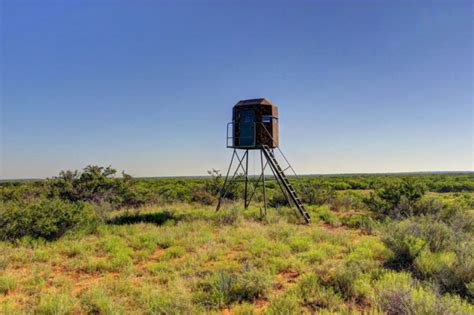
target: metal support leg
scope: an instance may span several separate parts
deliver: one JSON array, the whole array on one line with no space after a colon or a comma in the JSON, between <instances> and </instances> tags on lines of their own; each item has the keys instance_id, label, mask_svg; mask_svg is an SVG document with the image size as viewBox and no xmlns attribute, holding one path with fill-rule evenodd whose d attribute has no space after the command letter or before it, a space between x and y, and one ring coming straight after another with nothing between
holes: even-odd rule
<instances>
[{"instance_id":1,"label":"metal support leg","mask_svg":"<svg viewBox=\"0 0 474 315\"><path fill-rule=\"evenodd\" d=\"M266 195L265 178L265 173L264 175L265 170L263 162L263 154L262 150L260 150L261 164L261 168L262 172L261 177L262 175L262 184L263 194L264 212L265 217L267 213L267 200Z\"/></svg>"},{"instance_id":2,"label":"metal support leg","mask_svg":"<svg viewBox=\"0 0 474 315\"><path fill-rule=\"evenodd\" d=\"M245 172L245 170L242 164L244 160L245 157L248 156L248 149L247 152L242 156L242 160L238 155L236 149L234 149L234 151L226 176L223 186L220 193L218 204L216 208L217 212L220 208L222 201L226 195L227 193L228 188L232 182L236 175L240 168L241 169ZM237 156L239 163L233 175L230 179L228 179L234 157L234 155Z\"/></svg>"},{"instance_id":3,"label":"metal support leg","mask_svg":"<svg viewBox=\"0 0 474 315\"><path fill-rule=\"evenodd\" d=\"M259 184L262 179L262 174L260 174L258 179L254 182L253 188L247 201L247 208L253 198L257 190ZM268 164L268 161L266 161L263 169L265 170Z\"/></svg>"},{"instance_id":4,"label":"metal support leg","mask_svg":"<svg viewBox=\"0 0 474 315\"><path fill-rule=\"evenodd\" d=\"M226 187L228 179L229 174L233 163L234 158L236 154L236 150L234 149L230 163L227 171L223 186L222 185L219 195L218 203L216 209L217 212L220 208L222 200L224 197L226 191Z\"/></svg>"},{"instance_id":5,"label":"metal support leg","mask_svg":"<svg viewBox=\"0 0 474 315\"><path fill-rule=\"evenodd\" d=\"M248 162L249 158L248 157L248 150L246 150L246 158L245 175L245 182L244 199L244 207L246 210L248 206L247 202L248 192Z\"/></svg>"}]
</instances>

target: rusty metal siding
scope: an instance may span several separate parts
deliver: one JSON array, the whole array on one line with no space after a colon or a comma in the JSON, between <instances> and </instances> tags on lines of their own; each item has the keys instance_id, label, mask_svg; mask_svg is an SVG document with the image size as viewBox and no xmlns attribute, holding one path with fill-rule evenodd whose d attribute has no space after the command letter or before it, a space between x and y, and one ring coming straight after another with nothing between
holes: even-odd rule
<instances>
[{"instance_id":1,"label":"rusty metal siding","mask_svg":"<svg viewBox=\"0 0 474 315\"><path fill-rule=\"evenodd\" d=\"M253 99L249 100L243 100L238 102L233 109L233 120L234 124L233 133L233 147L240 147L250 149L254 148L257 149L264 145L274 148L278 147L279 143L278 126L278 108L268 100L264 99ZM251 109L255 111L255 140L254 146L249 147L247 139L241 139L241 130L239 122L240 113L245 110L248 110ZM266 116L271 116L272 118L270 122L265 122L261 119Z\"/></svg>"}]
</instances>

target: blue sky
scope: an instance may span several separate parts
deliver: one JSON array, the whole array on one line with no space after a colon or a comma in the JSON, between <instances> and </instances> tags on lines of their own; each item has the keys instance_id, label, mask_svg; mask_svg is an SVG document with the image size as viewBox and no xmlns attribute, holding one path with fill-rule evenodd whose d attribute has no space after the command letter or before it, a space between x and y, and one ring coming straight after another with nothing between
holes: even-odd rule
<instances>
[{"instance_id":1,"label":"blue sky","mask_svg":"<svg viewBox=\"0 0 474 315\"><path fill-rule=\"evenodd\" d=\"M225 169L232 153L225 146L225 125L231 118L231 107L240 99L266 97L278 105L280 110L281 147L299 173L336 173L473 170L473 5L470 1L132 1L1 1L1 143L0 178L50 177L63 169L79 169L89 164L109 165L137 176L202 175L210 168Z\"/></svg>"}]
</instances>

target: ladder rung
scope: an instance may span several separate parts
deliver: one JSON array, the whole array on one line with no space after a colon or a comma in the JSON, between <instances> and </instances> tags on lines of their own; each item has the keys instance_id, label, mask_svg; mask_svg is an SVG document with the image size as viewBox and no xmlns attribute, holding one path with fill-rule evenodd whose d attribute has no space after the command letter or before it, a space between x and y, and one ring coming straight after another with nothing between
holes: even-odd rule
<instances>
[{"instance_id":1,"label":"ladder rung","mask_svg":"<svg viewBox=\"0 0 474 315\"><path fill-rule=\"evenodd\" d=\"M310 216L304 207L303 203L299 198L295 190L290 182L284 172L292 167L289 165L284 169L280 166L275 156L274 152L270 150L270 149L267 145L263 145L262 147L265 154L269 162L275 171L275 180L280 181L285 188L287 192L291 197L292 201L303 217L308 224L310 221Z\"/></svg>"}]
</instances>

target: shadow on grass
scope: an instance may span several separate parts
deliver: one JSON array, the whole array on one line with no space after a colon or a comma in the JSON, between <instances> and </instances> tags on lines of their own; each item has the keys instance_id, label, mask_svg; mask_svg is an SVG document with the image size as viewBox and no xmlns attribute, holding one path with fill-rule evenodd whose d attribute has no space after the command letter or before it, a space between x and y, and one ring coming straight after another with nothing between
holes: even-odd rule
<instances>
[{"instance_id":1,"label":"shadow on grass","mask_svg":"<svg viewBox=\"0 0 474 315\"><path fill-rule=\"evenodd\" d=\"M172 213L168 211L164 211L162 212L151 213L143 214L126 214L115 217L107 221L108 224L122 225L140 223L152 223L158 225L162 225L167 221L172 220L176 221L180 219L179 217Z\"/></svg>"}]
</instances>

